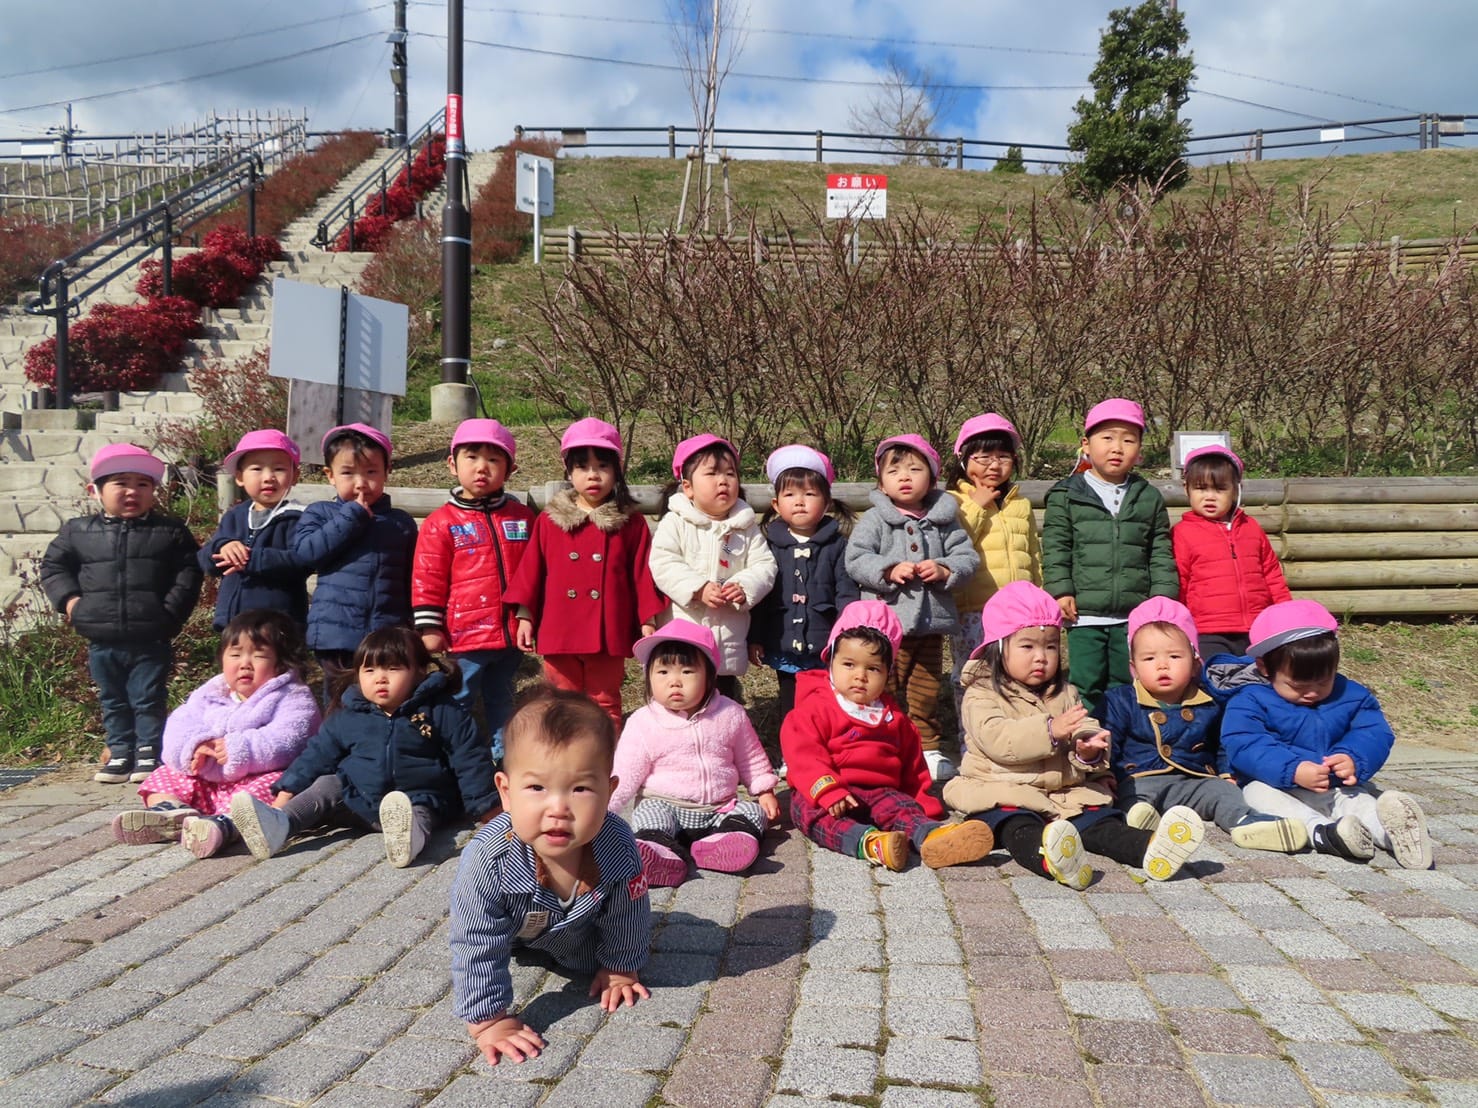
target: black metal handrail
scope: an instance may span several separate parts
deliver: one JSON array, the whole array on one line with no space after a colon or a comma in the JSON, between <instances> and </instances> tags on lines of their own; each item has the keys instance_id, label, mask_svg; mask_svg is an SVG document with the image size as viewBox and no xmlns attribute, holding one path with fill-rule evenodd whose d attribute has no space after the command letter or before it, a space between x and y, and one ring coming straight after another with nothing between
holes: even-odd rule
<instances>
[{"instance_id":1,"label":"black metal handrail","mask_svg":"<svg viewBox=\"0 0 1478 1108\"><path fill-rule=\"evenodd\" d=\"M353 229L358 217L363 214L364 205L358 203L371 193L379 194L383 210L386 193L400 172L408 170L421 149L432 136L440 134L444 126L445 108L441 108L410 137L395 157L367 175L319 221L317 231L310 243L323 249L331 249L341 231L347 227L349 234L348 249L354 250Z\"/></svg>"}]
</instances>

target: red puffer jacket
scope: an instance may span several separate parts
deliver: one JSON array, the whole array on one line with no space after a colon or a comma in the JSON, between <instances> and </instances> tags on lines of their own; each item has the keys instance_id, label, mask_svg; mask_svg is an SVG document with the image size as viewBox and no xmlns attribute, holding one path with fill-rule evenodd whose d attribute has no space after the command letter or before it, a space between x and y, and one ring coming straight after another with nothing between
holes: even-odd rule
<instances>
[{"instance_id":1,"label":"red puffer jacket","mask_svg":"<svg viewBox=\"0 0 1478 1108\"><path fill-rule=\"evenodd\" d=\"M1255 617L1266 607L1292 598L1280 565L1267 536L1258 522L1238 507L1229 524L1186 511L1172 531L1172 544L1180 578L1180 596L1191 612L1200 634L1246 633Z\"/></svg>"},{"instance_id":2,"label":"red puffer jacket","mask_svg":"<svg viewBox=\"0 0 1478 1108\"><path fill-rule=\"evenodd\" d=\"M416 631L445 630L453 653L515 647L515 611L503 598L528 545L536 512L510 496L481 501L465 500L456 489L449 502L431 513L422 525L416 545L411 586L411 598Z\"/></svg>"}]
</instances>

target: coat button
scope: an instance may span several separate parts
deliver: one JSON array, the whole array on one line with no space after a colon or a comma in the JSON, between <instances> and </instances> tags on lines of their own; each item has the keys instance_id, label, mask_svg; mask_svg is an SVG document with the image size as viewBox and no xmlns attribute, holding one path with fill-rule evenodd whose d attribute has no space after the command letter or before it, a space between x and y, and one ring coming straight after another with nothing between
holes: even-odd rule
<instances>
[{"instance_id":1,"label":"coat button","mask_svg":"<svg viewBox=\"0 0 1478 1108\"><path fill-rule=\"evenodd\" d=\"M1182 708L1180 713L1183 721L1188 722L1193 722L1195 717L1193 710L1189 708Z\"/></svg>"},{"instance_id":2,"label":"coat button","mask_svg":"<svg viewBox=\"0 0 1478 1108\"><path fill-rule=\"evenodd\" d=\"M602 561L602 554L598 553L595 553L591 555L593 561L598 563Z\"/></svg>"},{"instance_id":3,"label":"coat button","mask_svg":"<svg viewBox=\"0 0 1478 1108\"><path fill-rule=\"evenodd\" d=\"M590 592L590 599L594 600L598 600L600 598L600 594L598 590L592 589Z\"/></svg>"},{"instance_id":4,"label":"coat button","mask_svg":"<svg viewBox=\"0 0 1478 1108\"><path fill-rule=\"evenodd\" d=\"M1164 712L1157 710L1150 714L1150 720L1157 725L1164 725L1167 721L1167 717Z\"/></svg>"},{"instance_id":5,"label":"coat button","mask_svg":"<svg viewBox=\"0 0 1478 1108\"><path fill-rule=\"evenodd\" d=\"M919 548L917 543L912 543L914 544L910 544L910 552L917 552Z\"/></svg>"},{"instance_id":6,"label":"coat button","mask_svg":"<svg viewBox=\"0 0 1478 1108\"><path fill-rule=\"evenodd\" d=\"M577 596L577 591L574 589L569 589L567 592L567 597L570 599L575 599Z\"/></svg>"},{"instance_id":7,"label":"coat button","mask_svg":"<svg viewBox=\"0 0 1478 1108\"><path fill-rule=\"evenodd\" d=\"M569 555L570 560L575 561L579 559L579 552L571 551Z\"/></svg>"}]
</instances>

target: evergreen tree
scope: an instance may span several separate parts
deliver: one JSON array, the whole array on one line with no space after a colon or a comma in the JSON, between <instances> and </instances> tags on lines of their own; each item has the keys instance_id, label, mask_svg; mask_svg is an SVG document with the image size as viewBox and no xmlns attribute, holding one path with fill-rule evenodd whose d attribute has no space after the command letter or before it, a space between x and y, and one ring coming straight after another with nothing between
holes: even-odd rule
<instances>
[{"instance_id":1,"label":"evergreen tree","mask_svg":"<svg viewBox=\"0 0 1478 1108\"><path fill-rule=\"evenodd\" d=\"M991 172L1006 174L1023 174L1027 172L1024 160L1023 148L1015 144L1008 146L1004 154L994 162Z\"/></svg>"}]
</instances>

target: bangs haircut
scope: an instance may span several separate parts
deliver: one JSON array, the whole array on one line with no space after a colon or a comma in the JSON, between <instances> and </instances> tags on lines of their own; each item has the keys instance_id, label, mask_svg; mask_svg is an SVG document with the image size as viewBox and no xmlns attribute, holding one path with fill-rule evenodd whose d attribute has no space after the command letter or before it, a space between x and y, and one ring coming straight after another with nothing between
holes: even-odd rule
<instances>
[{"instance_id":1,"label":"bangs haircut","mask_svg":"<svg viewBox=\"0 0 1478 1108\"><path fill-rule=\"evenodd\" d=\"M785 469L775 478L774 491L777 496L792 489L813 490L821 492L830 502L832 498L831 485L823 475L807 467L798 466Z\"/></svg>"},{"instance_id":2,"label":"bangs haircut","mask_svg":"<svg viewBox=\"0 0 1478 1108\"><path fill-rule=\"evenodd\" d=\"M907 446L895 445L889 447L877 461L877 469L880 477L882 472L887 466L912 458L922 463L926 470L933 472L929 459L919 451Z\"/></svg>"},{"instance_id":3,"label":"bangs haircut","mask_svg":"<svg viewBox=\"0 0 1478 1108\"><path fill-rule=\"evenodd\" d=\"M1010 454L1016 469L1021 468L1021 458L1013 440L1005 432L991 431L966 440L958 454L951 454L945 463L942 479L947 488L967 479L965 470L967 461L972 455L987 452L1004 452ZM1012 479L1002 486L1003 490L1014 486L1017 474L1013 472Z\"/></svg>"},{"instance_id":4,"label":"bangs haircut","mask_svg":"<svg viewBox=\"0 0 1478 1108\"><path fill-rule=\"evenodd\" d=\"M448 677L445 692L450 696L460 690L462 681L460 667L454 662L431 656L417 632L401 624L370 631L355 650L351 666L340 674L334 685L330 711L341 707L343 695L350 687L357 687L360 671L367 667L402 667L418 673L438 670Z\"/></svg>"},{"instance_id":5,"label":"bangs haircut","mask_svg":"<svg viewBox=\"0 0 1478 1108\"><path fill-rule=\"evenodd\" d=\"M1190 641L1184 630L1174 624L1167 621L1150 621L1141 625L1136 632L1148 629L1153 629L1166 634L1174 635L1187 643L1189 648L1193 653L1198 652L1197 644ZM1129 645L1131 656L1134 648L1132 640Z\"/></svg>"},{"instance_id":6,"label":"bangs haircut","mask_svg":"<svg viewBox=\"0 0 1478 1108\"><path fill-rule=\"evenodd\" d=\"M874 627L854 627L846 630L839 634L829 654L831 658L835 658L835 645L845 641L852 641L865 643L873 647L884 663L886 668L891 671L894 659L893 647L888 637Z\"/></svg>"},{"instance_id":7,"label":"bangs haircut","mask_svg":"<svg viewBox=\"0 0 1478 1108\"><path fill-rule=\"evenodd\" d=\"M1283 675L1295 682L1309 682L1325 680L1337 673L1340 659L1340 648L1337 636L1332 632L1326 632L1311 637L1295 640L1268 652L1262 659L1268 676Z\"/></svg>"},{"instance_id":8,"label":"bangs haircut","mask_svg":"<svg viewBox=\"0 0 1478 1108\"><path fill-rule=\"evenodd\" d=\"M737 456L723 443L712 443L688 456L682 467L682 481L691 481L693 473L702 465L708 462L716 463L722 458L728 458L737 476L739 469Z\"/></svg>"},{"instance_id":9,"label":"bangs haircut","mask_svg":"<svg viewBox=\"0 0 1478 1108\"><path fill-rule=\"evenodd\" d=\"M372 455L377 456L388 471L390 462L389 457L383 447L362 433L350 430L344 430L332 437L324 446L325 466L332 467L338 454L348 449L355 460L361 460Z\"/></svg>"},{"instance_id":10,"label":"bangs haircut","mask_svg":"<svg viewBox=\"0 0 1478 1108\"><path fill-rule=\"evenodd\" d=\"M514 464L512 459L504 448L493 443L481 442L466 442L458 444L452 455L453 461L462 456L464 452L470 453L486 449L493 450L502 457L507 467L511 470Z\"/></svg>"},{"instance_id":11,"label":"bangs haircut","mask_svg":"<svg viewBox=\"0 0 1478 1108\"><path fill-rule=\"evenodd\" d=\"M1001 640L992 640L984 645L980 659L986 663L985 668L991 684L997 695L1004 697L1008 686L1015 685L1029 689L1044 699L1059 695L1067 685L1061 663L1051 679L1039 686L1027 686L1011 677L1005 669ZM977 672L973 680L967 683L967 687L986 679L986 674Z\"/></svg>"},{"instance_id":12,"label":"bangs haircut","mask_svg":"<svg viewBox=\"0 0 1478 1108\"><path fill-rule=\"evenodd\" d=\"M216 654L216 662L219 667L223 662L224 652L244 636L254 647L271 649L276 655L280 671L290 671L301 681L304 676L308 662L308 652L302 633L293 619L285 612L274 609L252 609L240 613L223 628Z\"/></svg>"},{"instance_id":13,"label":"bangs haircut","mask_svg":"<svg viewBox=\"0 0 1478 1108\"><path fill-rule=\"evenodd\" d=\"M518 706L504 729L504 772L518 758L530 756L534 747L550 751L560 751L583 738L592 737L596 739L603 774L609 777L613 767L617 736L612 718L582 691L558 689L543 683L535 686L519 698Z\"/></svg>"},{"instance_id":14,"label":"bangs haircut","mask_svg":"<svg viewBox=\"0 0 1478 1108\"><path fill-rule=\"evenodd\" d=\"M1214 454L1193 459L1184 471L1184 483L1187 488L1210 487L1220 490L1234 490L1240 485L1240 477L1236 467L1232 460L1224 455Z\"/></svg>"},{"instance_id":15,"label":"bangs haircut","mask_svg":"<svg viewBox=\"0 0 1478 1108\"><path fill-rule=\"evenodd\" d=\"M650 675L653 668L658 665L701 667L705 674L705 691L697 709L705 707L712 698L716 690L716 668L705 652L691 644L668 640L657 646L649 657L643 675L643 691L647 701L653 698Z\"/></svg>"},{"instance_id":16,"label":"bangs haircut","mask_svg":"<svg viewBox=\"0 0 1478 1108\"><path fill-rule=\"evenodd\" d=\"M627 484L620 455L615 451L604 447L581 446L572 449L564 453L562 458L565 478L569 480L576 465L582 463L589 464L591 459L600 464L607 464L613 467L615 475L615 482L612 494L608 499L614 502L618 508L625 510L635 506L637 502Z\"/></svg>"}]
</instances>

